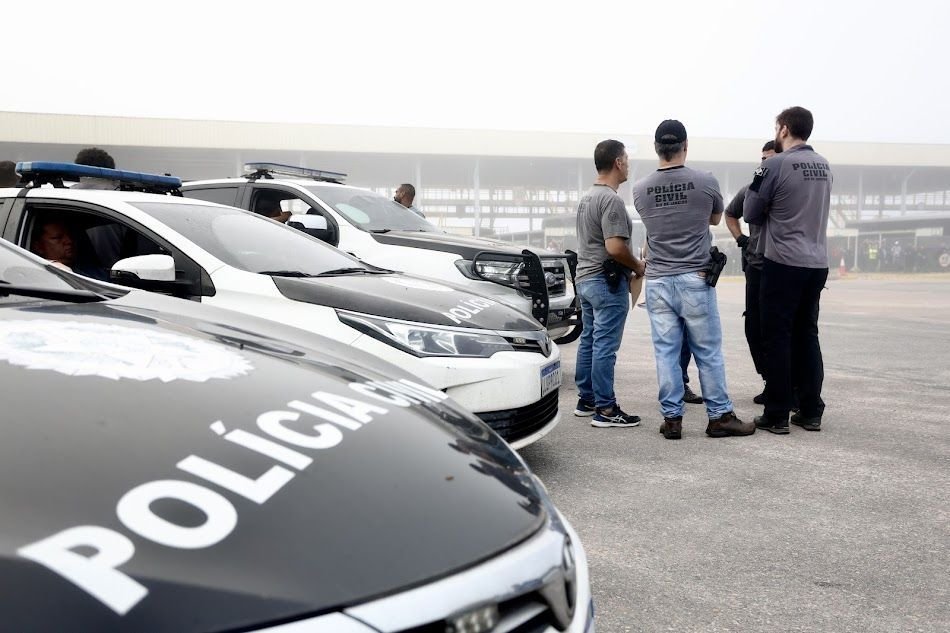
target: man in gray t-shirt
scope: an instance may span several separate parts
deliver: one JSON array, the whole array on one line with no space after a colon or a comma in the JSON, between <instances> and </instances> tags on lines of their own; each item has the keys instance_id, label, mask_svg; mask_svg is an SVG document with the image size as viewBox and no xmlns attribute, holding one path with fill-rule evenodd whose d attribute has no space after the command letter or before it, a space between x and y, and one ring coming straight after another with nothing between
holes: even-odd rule
<instances>
[{"instance_id":1,"label":"man in gray t-shirt","mask_svg":"<svg viewBox=\"0 0 950 633\"><path fill-rule=\"evenodd\" d=\"M757 169L744 201L744 218L750 224L763 225L764 258L760 292L763 337L765 341L766 373L765 412L755 420L758 427L777 434L789 433L789 415L797 392L800 410L790 421L808 430L819 431L825 406L821 396L823 381L823 360L818 337L819 299L828 275L826 237L833 177L828 161L806 144L814 124L812 113L801 107L791 107L776 116L776 150L781 152L768 159Z\"/></svg>"},{"instance_id":2,"label":"man in gray t-shirt","mask_svg":"<svg viewBox=\"0 0 950 633\"><path fill-rule=\"evenodd\" d=\"M700 374L700 382L709 420L706 432L711 437L753 434L755 426L736 417L726 387L724 363L721 349L722 337L715 289L705 283L705 272L711 262L709 225L721 222L723 203L718 184L712 174L691 169L685 165L688 148L686 129L680 121L666 120L659 125L655 134L655 149L659 158L659 169L633 185L634 204L646 228L648 251L646 274L646 302L650 320L656 359L660 407L664 420L660 430L667 439L681 439L685 389L680 361L685 331Z\"/></svg>"},{"instance_id":3,"label":"man in gray t-shirt","mask_svg":"<svg viewBox=\"0 0 950 633\"><path fill-rule=\"evenodd\" d=\"M744 235L740 223L743 216L743 205L748 186L743 186L725 209L726 226L742 251L743 266L746 282L744 321L746 338L756 371L765 379L765 355L761 327L759 299L761 274L764 258L761 249L762 243L760 239L761 229L760 225L749 225L749 236ZM761 158L763 162L775 154L775 143L771 139L762 147ZM755 404L764 404L764 391L753 398Z\"/></svg>"},{"instance_id":4,"label":"man in gray t-shirt","mask_svg":"<svg viewBox=\"0 0 950 633\"><path fill-rule=\"evenodd\" d=\"M579 398L574 414L583 417L592 416L591 425L595 427L633 427L639 424L640 417L625 413L617 402L614 390L614 370L630 300L628 281L631 273L643 275L643 263L632 254L629 241L632 227L623 202L615 191L628 177L629 163L624 144L615 140L606 140L597 145L594 156L598 176L596 182L580 201L577 210L578 264L575 284L582 315L582 333L579 340L575 376Z\"/></svg>"}]
</instances>

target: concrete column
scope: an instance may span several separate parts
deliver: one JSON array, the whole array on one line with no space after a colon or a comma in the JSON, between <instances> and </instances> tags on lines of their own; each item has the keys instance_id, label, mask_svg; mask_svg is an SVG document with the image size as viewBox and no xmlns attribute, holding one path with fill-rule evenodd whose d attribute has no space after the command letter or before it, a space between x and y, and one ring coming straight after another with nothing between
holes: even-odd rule
<instances>
[{"instance_id":1,"label":"concrete column","mask_svg":"<svg viewBox=\"0 0 950 633\"><path fill-rule=\"evenodd\" d=\"M859 171L858 178L858 185L857 208L857 215L856 219L861 220L862 213L864 206L863 172L864 171Z\"/></svg>"},{"instance_id":2,"label":"concrete column","mask_svg":"<svg viewBox=\"0 0 950 633\"><path fill-rule=\"evenodd\" d=\"M476 238L480 237L481 214L480 199L480 182L479 159L475 158L474 177L474 219L475 223L474 228L474 235Z\"/></svg>"}]
</instances>

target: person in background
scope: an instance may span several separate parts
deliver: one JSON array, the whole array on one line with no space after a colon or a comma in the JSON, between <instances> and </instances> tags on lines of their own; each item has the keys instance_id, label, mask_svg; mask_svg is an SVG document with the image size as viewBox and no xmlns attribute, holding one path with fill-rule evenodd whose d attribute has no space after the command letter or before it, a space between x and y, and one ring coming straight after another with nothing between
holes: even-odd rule
<instances>
[{"instance_id":1,"label":"person in background","mask_svg":"<svg viewBox=\"0 0 950 633\"><path fill-rule=\"evenodd\" d=\"M16 164L11 161L0 161L0 188L15 187L19 181L19 177L16 172Z\"/></svg>"},{"instance_id":2,"label":"person in background","mask_svg":"<svg viewBox=\"0 0 950 633\"><path fill-rule=\"evenodd\" d=\"M743 207L748 185L742 187L725 209L726 225L742 252L742 269L746 278L744 322L745 326L745 335L756 372L765 380L765 357L759 300L761 276L764 257L762 252L761 227L757 225L749 225L749 236L743 234L740 222L743 215ZM763 145L761 152L761 163L775 154L775 141L771 140ZM762 392L752 399L757 404L765 404L765 392L764 387Z\"/></svg>"},{"instance_id":3,"label":"person in background","mask_svg":"<svg viewBox=\"0 0 950 633\"><path fill-rule=\"evenodd\" d=\"M684 344L684 329L688 335L688 347L696 360L708 419L706 434L711 437L746 436L755 432L754 423L741 421L735 414L727 392L720 321L715 288L707 284L705 277L711 263L711 235L709 227L722 221L723 205L718 183L711 173L699 171L686 166L688 140L685 126L677 120L664 120L656 129L654 147L658 157L658 169L633 185L633 201L646 230L649 253L646 269L645 293L656 359L659 405L664 418L659 430L667 440L680 439L685 408L683 398L685 391L680 360Z\"/></svg>"},{"instance_id":4,"label":"person in background","mask_svg":"<svg viewBox=\"0 0 950 633\"><path fill-rule=\"evenodd\" d=\"M615 364L630 303L632 281L644 272L644 262L633 255L630 243L632 224L624 203L617 193L618 186L628 179L629 161L624 144L616 140L604 140L595 147L594 158L597 180L580 201L577 208L578 263L575 284L580 302L583 327L577 351L575 378L579 398L574 413L578 417L591 417L591 425L598 428L639 426L641 417L624 412L617 401L614 389Z\"/></svg>"},{"instance_id":5,"label":"person in background","mask_svg":"<svg viewBox=\"0 0 950 633\"><path fill-rule=\"evenodd\" d=\"M394 196L394 201L414 212L421 217L425 217L422 211L415 207L413 203L416 193L415 187L411 184L407 183L402 183L397 189Z\"/></svg>"},{"instance_id":6,"label":"person in background","mask_svg":"<svg viewBox=\"0 0 950 633\"><path fill-rule=\"evenodd\" d=\"M820 431L825 404L821 397L823 381L823 359L818 336L819 301L829 273L827 236L833 175L827 160L806 143L812 132L814 121L812 113L803 107L793 107L782 111L775 120L775 148L778 153L765 161L756 171L745 197L743 214L747 224L761 224L764 256L760 299L766 363L766 393L764 414L755 418L756 427L778 434L789 434L789 415L797 392L800 410L792 418L792 423L811 431Z\"/></svg>"}]
</instances>

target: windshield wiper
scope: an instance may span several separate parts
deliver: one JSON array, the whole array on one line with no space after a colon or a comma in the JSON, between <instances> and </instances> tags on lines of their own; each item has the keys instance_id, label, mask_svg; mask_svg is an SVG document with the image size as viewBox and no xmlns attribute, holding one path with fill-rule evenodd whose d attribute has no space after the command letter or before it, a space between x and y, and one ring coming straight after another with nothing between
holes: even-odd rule
<instances>
[{"instance_id":1,"label":"windshield wiper","mask_svg":"<svg viewBox=\"0 0 950 633\"><path fill-rule=\"evenodd\" d=\"M55 300L77 303L86 303L102 301L106 298L89 290L69 289L56 289L38 286L16 285L0 280L0 296L8 296L13 295Z\"/></svg>"},{"instance_id":2,"label":"windshield wiper","mask_svg":"<svg viewBox=\"0 0 950 633\"><path fill-rule=\"evenodd\" d=\"M361 267L345 267L326 271L317 275L319 277L352 274L387 274L391 271L381 270L377 270Z\"/></svg>"},{"instance_id":3,"label":"windshield wiper","mask_svg":"<svg viewBox=\"0 0 950 633\"><path fill-rule=\"evenodd\" d=\"M315 276L308 273L305 273L301 271L291 270L278 270L276 271L259 271L257 274L272 276L287 277L310 277Z\"/></svg>"},{"instance_id":4,"label":"windshield wiper","mask_svg":"<svg viewBox=\"0 0 950 633\"><path fill-rule=\"evenodd\" d=\"M393 229L386 228L382 228L384 229L374 229L370 231L371 233L378 234L382 234L390 232Z\"/></svg>"}]
</instances>

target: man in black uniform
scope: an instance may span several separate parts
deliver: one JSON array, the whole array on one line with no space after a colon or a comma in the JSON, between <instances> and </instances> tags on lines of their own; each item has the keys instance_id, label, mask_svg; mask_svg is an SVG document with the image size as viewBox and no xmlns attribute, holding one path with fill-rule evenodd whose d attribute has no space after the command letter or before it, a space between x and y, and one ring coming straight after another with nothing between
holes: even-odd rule
<instances>
[{"instance_id":1,"label":"man in black uniform","mask_svg":"<svg viewBox=\"0 0 950 633\"><path fill-rule=\"evenodd\" d=\"M759 303L760 281L764 257L762 253L761 227L757 225L749 225L749 236L742 233L740 221L743 216L743 206L748 186L743 186L725 209L725 219L727 228L735 239L742 253L742 267L746 280L745 307L745 334L756 371L765 380L765 363ZM761 152L762 162L776 154L774 139L764 143ZM753 399L756 404L765 404L765 390Z\"/></svg>"},{"instance_id":2,"label":"man in black uniform","mask_svg":"<svg viewBox=\"0 0 950 633\"><path fill-rule=\"evenodd\" d=\"M805 143L813 130L813 114L801 107L792 107L781 112L776 119L776 155L768 159L757 169L744 201L744 217L747 223L761 225L764 251L760 301L766 358L766 398L764 415L755 418L756 427L778 434L788 434L788 416L793 404L793 389L797 389L801 411L793 416L792 422L808 430L819 431L825 406L821 397L823 364L818 335L819 298L828 276L828 262L826 238L833 178L828 161Z\"/></svg>"}]
</instances>

